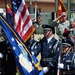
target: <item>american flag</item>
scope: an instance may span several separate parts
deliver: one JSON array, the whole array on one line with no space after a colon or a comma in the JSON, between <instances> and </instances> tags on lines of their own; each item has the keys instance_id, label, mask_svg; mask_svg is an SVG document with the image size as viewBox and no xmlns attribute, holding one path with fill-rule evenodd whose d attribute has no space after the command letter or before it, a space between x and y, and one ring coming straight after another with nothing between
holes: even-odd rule
<instances>
[{"instance_id":1,"label":"american flag","mask_svg":"<svg viewBox=\"0 0 75 75\"><path fill-rule=\"evenodd\" d=\"M12 0L12 10L14 13L14 27L19 34L21 38L25 41L27 41L27 40L31 35L34 31L34 28L31 20L30 15L27 8L26 4L24 0Z\"/></svg>"}]
</instances>

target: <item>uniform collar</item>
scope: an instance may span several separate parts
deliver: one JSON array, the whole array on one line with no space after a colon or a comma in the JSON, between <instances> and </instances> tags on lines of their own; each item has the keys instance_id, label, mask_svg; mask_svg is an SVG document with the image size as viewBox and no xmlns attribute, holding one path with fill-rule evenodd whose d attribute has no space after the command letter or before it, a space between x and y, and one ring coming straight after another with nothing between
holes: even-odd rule
<instances>
[{"instance_id":1,"label":"uniform collar","mask_svg":"<svg viewBox=\"0 0 75 75\"><path fill-rule=\"evenodd\" d=\"M71 52L70 50L69 52L68 52L63 56L70 56Z\"/></svg>"},{"instance_id":2,"label":"uniform collar","mask_svg":"<svg viewBox=\"0 0 75 75\"><path fill-rule=\"evenodd\" d=\"M33 42L34 38L32 38L28 41L31 43Z\"/></svg>"},{"instance_id":3,"label":"uniform collar","mask_svg":"<svg viewBox=\"0 0 75 75\"><path fill-rule=\"evenodd\" d=\"M47 43L49 43L53 37L53 34L51 37L47 39Z\"/></svg>"}]
</instances>

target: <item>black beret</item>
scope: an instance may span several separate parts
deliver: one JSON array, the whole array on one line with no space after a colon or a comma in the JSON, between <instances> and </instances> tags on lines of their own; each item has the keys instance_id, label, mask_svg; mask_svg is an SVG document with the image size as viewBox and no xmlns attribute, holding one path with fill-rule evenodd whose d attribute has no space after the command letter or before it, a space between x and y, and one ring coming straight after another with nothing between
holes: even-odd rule
<instances>
[{"instance_id":1,"label":"black beret","mask_svg":"<svg viewBox=\"0 0 75 75\"><path fill-rule=\"evenodd\" d=\"M74 43L69 39L63 39L62 42L63 46L67 46L65 47L70 46L74 46Z\"/></svg>"},{"instance_id":2,"label":"black beret","mask_svg":"<svg viewBox=\"0 0 75 75\"><path fill-rule=\"evenodd\" d=\"M52 30L53 34L55 34L55 28L52 26L48 24L43 24L42 27L43 27L43 31L47 31Z\"/></svg>"}]
</instances>

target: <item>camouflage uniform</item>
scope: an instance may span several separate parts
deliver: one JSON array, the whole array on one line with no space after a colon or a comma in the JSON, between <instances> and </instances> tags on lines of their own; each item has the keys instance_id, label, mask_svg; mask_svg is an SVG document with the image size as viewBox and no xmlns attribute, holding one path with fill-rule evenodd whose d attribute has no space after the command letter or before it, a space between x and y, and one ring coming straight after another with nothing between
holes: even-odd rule
<instances>
[{"instance_id":1,"label":"camouflage uniform","mask_svg":"<svg viewBox=\"0 0 75 75\"><path fill-rule=\"evenodd\" d=\"M34 34L43 34L43 31L42 24L34 23L34 25L35 29Z\"/></svg>"}]
</instances>

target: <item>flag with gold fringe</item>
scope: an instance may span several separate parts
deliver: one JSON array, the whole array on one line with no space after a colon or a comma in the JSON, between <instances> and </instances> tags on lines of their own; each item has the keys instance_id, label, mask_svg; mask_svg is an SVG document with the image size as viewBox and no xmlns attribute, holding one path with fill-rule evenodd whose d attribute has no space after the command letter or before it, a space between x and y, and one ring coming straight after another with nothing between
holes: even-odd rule
<instances>
[{"instance_id":1,"label":"flag with gold fringe","mask_svg":"<svg viewBox=\"0 0 75 75\"><path fill-rule=\"evenodd\" d=\"M14 15L13 21L14 19L14 27L15 29L23 40L26 42L30 36L31 36L34 31L34 26L33 26L32 22L28 9L26 5L25 0L12 0L12 4L11 2L12 6L11 4L12 8L12 11Z\"/></svg>"},{"instance_id":2,"label":"flag with gold fringe","mask_svg":"<svg viewBox=\"0 0 75 75\"><path fill-rule=\"evenodd\" d=\"M15 30L12 26L13 25L9 25L9 24L5 18L0 14L0 24L7 38L13 49L14 56L15 58L16 64L18 67L20 71L21 75L45 75L43 73L42 66L41 68L40 64L34 55L32 57L32 54L30 53L22 39L19 37L19 34L18 36Z\"/></svg>"}]
</instances>

